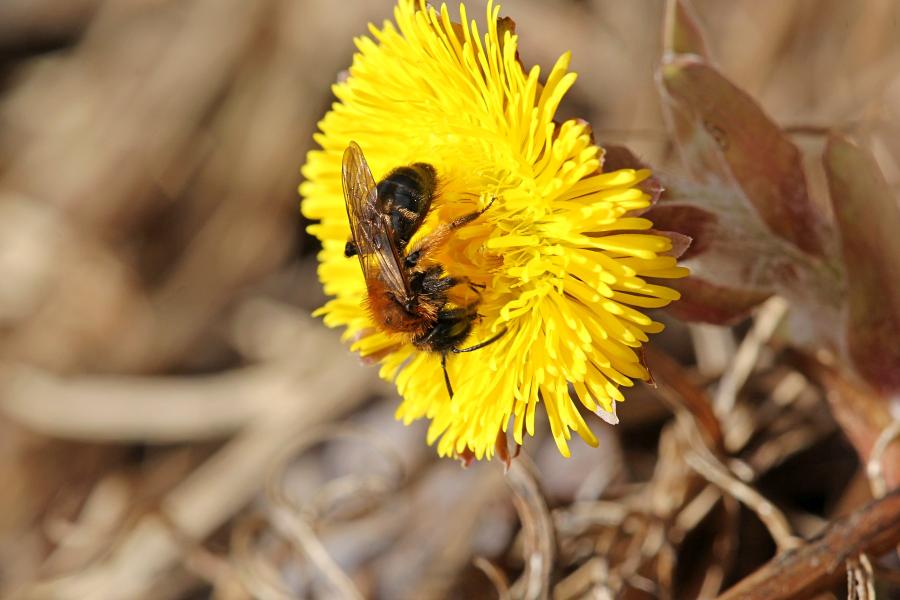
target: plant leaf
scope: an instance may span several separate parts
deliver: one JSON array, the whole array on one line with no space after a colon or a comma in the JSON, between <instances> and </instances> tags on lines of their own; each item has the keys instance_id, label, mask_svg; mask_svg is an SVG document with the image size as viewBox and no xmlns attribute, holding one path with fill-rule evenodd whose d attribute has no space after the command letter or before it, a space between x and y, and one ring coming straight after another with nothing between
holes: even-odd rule
<instances>
[{"instance_id":1,"label":"plant leaf","mask_svg":"<svg viewBox=\"0 0 900 600\"><path fill-rule=\"evenodd\" d=\"M882 391L900 391L900 206L871 154L842 136L832 135L826 146L824 160L834 213L840 236L847 280L848 313L847 332L848 350L859 372L873 385Z\"/></svg>"},{"instance_id":2,"label":"plant leaf","mask_svg":"<svg viewBox=\"0 0 900 600\"><path fill-rule=\"evenodd\" d=\"M709 54L702 29L698 25L693 9L686 0L669 0L666 5L663 45L665 52L671 54L693 54L708 60Z\"/></svg>"},{"instance_id":3,"label":"plant leaf","mask_svg":"<svg viewBox=\"0 0 900 600\"><path fill-rule=\"evenodd\" d=\"M666 284L682 294L682 298L668 307L667 311L682 320L709 323L719 325L731 325L743 320L758 305L765 301L772 294L758 290L728 288L711 283L696 276L672 281Z\"/></svg>"},{"instance_id":4,"label":"plant leaf","mask_svg":"<svg viewBox=\"0 0 900 600\"><path fill-rule=\"evenodd\" d=\"M736 184L770 230L809 254L822 254L821 228L822 219L809 197L799 151L750 96L729 81L711 66L696 58L681 56L665 60L660 72L663 103L672 116L670 125L677 140L686 165L696 177L709 179L710 174L726 176Z\"/></svg>"}]
</instances>

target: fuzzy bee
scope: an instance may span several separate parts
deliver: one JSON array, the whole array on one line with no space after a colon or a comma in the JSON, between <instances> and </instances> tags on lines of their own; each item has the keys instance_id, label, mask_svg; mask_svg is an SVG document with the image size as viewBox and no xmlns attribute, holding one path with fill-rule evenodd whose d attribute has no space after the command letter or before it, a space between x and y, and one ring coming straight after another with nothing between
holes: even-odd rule
<instances>
[{"instance_id":1,"label":"fuzzy bee","mask_svg":"<svg viewBox=\"0 0 900 600\"><path fill-rule=\"evenodd\" d=\"M453 391L446 367L447 354L470 352L491 344L505 334L505 329L487 340L469 347L460 348L471 332L474 322L479 318L476 301L463 306L454 306L447 295L454 286L466 285L478 294L483 287L463 277L454 277L432 258L454 231L472 222L490 208L493 200L483 209L466 214L449 223L442 224L410 247L410 241L426 219L438 190L437 172L432 165L420 162L397 168L376 184L360 146L352 141L343 156L342 174L343 190L352 237L346 244L345 255L358 257L367 288L367 307L376 325L383 332L405 335L416 348L440 354L446 388L452 398Z\"/></svg>"}]
</instances>

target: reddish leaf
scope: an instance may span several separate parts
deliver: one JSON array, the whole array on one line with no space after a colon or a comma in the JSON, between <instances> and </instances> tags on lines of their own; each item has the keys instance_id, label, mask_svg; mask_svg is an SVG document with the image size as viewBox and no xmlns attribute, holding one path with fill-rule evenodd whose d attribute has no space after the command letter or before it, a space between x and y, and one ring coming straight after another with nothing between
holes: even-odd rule
<instances>
[{"instance_id":1,"label":"reddish leaf","mask_svg":"<svg viewBox=\"0 0 900 600\"><path fill-rule=\"evenodd\" d=\"M663 200L644 215L651 220L657 229L679 233L691 239L690 246L683 251L679 258L686 259L698 256L707 250L712 242L714 237L718 233L715 228L717 220L715 215L695 206L666 204Z\"/></svg>"},{"instance_id":2,"label":"reddish leaf","mask_svg":"<svg viewBox=\"0 0 900 600\"><path fill-rule=\"evenodd\" d=\"M698 25L692 8L686 0L668 0L666 7L663 46L665 52L673 54L692 54L708 59L709 55L702 31Z\"/></svg>"},{"instance_id":3,"label":"reddish leaf","mask_svg":"<svg viewBox=\"0 0 900 600\"><path fill-rule=\"evenodd\" d=\"M839 370L828 366L804 355L797 355L804 370L819 380L828 392L825 396L835 419L863 462L870 461L876 442L883 431L889 427L894 419L888 403L871 387L845 377ZM900 485L900 444L892 443L886 447L880 462L884 468L884 476L889 489Z\"/></svg>"},{"instance_id":4,"label":"reddish leaf","mask_svg":"<svg viewBox=\"0 0 900 600\"><path fill-rule=\"evenodd\" d=\"M846 271L849 311L847 327L848 348L859 372L874 386L883 391L900 391L900 208L895 197L879 169L873 156L843 137L831 136L826 147L824 161L835 217L840 235Z\"/></svg>"},{"instance_id":5,"label":"reddish leaf","mask_svg":"<svg viewBox=\"0 0 900 600\"><path fill-rule=\"evenodd\" d=\"M684 279L670 281L666 284L682 293L682 298L667 309L673 315L683 320L710 323L720 325L729 325L739 322L749 314L752 309L767 299L771 294L763 291L727 288L710 283L694 276Z\"/></svg>"},{"instance_id":6,"label":"reddish leaf","mask_svg":"<svg viewBox=\"0 0 900 600\"><path fill-rule=\"evenodd\" d=\"M630 149L625 146L619 145L609 145L603 144L602 147L604 151L603 158L603 171L608 172L623 169L639 169L648 168Z\"/></svg>"},{"instance_id":7,"label":"reddish leaf","mask_svg":"<svg viewBox=\"0 0 900 600\"><path fill-rule=\"evenodd\" d=\"M664 63L660 73L664 104L674 117L672 125L688 167L696 176L708 171L720 175L724 173L732 177L770 230L808 253L821 254L822 246L820 235L821 218L809 197L799 151L750 96L731 83L711 66L694 58L677 57Z\"/></svg>"}]
</instances>

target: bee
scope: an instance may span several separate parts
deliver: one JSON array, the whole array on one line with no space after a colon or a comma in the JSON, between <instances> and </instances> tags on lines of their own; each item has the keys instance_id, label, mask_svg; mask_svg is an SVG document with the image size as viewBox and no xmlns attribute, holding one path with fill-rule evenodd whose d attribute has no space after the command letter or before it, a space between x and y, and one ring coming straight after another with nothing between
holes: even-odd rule
<instances>
[{"instance_id":1,"label":"bee","mask_svg":"<svg viewBox=\"0 0 900 600\"><path fill-rule=\"evenodd\" d=\"M452 399L453 390L446 367L447 355L478 350L494 342L504 334L504 329L487 340L469 347L461 348L478 318L477 300L464 306L454 306L447 297L452 288L464 284L478 294L483 287L464 278L451 276L432 257L454 231L474 221L493 205L493 198L485 208L468 213L449 223L444 223L409 247L410 241L426 219L438 188L437 172L431 164L419 162L396 168L377 184L359 145L351 141L343 156L342 173L343 192L352 236L345 246L345 255L358 257L367 288L368 308L378 328L386 332L406 335L417 349L440 354L446 389Z\"/></svg>"}]
</instances>

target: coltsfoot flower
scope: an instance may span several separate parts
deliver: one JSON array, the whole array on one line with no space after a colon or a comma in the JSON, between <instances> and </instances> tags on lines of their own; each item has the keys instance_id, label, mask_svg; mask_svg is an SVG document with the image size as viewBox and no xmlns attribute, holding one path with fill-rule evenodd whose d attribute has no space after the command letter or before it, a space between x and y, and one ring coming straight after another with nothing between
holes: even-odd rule
<instances>
[{"instance_id":1,"label":"coltsfoot flower","mask_svg":"<svg viewBox=\"0 0 900 600\"><path fill-rule=\"evenodd\" d=\"M671 240L651 230L652 222L638 216L652 201L638 186L651 175L644 168L602 172L604 150L595 145L586 122L553 120L558 105L577 77L568 70L570 54L563 54L543 81L538 66L525 71L517 56L517 37L510 19L498 19L499 7L487 4L487 31L483 34L460 5L460 24L453 23L445 6L436 9L421 2L400 0L391 22L356 40L358 50L347 78L332 88L338 100L319 125L318 149L309 153L300 188L304 216L319 221L308 230L322 241L319 276L331 300L319 311L328 327L345 327L344 336L361 356L379 361L381 377L394 381L403 399L396 416L406 423L424 417L432 420L427 437L441 455L493 456L498 432L509 430L520 445L525 434L534 435L537 407L542 403L559 451L568 457L572 430L593 446L597 442L577 405L607 417L624 397L620 389L649 376L639 356L641 344L663 327L639 309L661 307L678 298L678 293L651 280L682 277L688 273L670 256ZM435 167L439 181L438 193L417 239L462 215L494 203L481 217L454 232L435 257L448 273L485 287L476 294L479 317L465 343L470 346L507 330L496 342L469 354L449 354L446 366L455 391L452 399L445 388L439 354L417 350L407 339L378 330L367 307L365 282L357 259L343 255L350 231L342 190L342 155L352 140L361 146L377 181L398 166L424 161ZM471 301L474 291L460 284L450 298L460 305Z\"/></svg>"}]
</instances>

